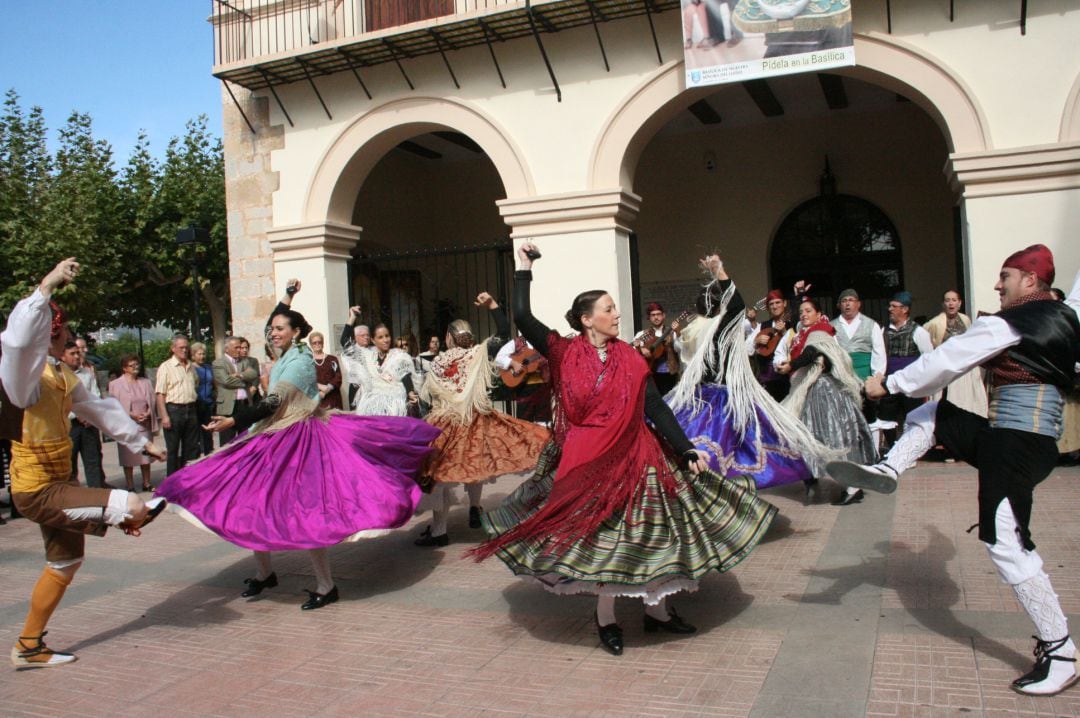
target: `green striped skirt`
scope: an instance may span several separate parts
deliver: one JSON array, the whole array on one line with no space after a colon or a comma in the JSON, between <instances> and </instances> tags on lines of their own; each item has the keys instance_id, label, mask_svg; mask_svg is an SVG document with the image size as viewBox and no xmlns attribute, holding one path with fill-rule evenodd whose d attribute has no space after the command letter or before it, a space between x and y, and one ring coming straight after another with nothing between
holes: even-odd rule
<instances>
[{"instance_id":1,"label":"green striped skirt","mask_svg":"<svg viewBox=\"0 0 1080 718\"><path fill-rule=\"evenodd\" d=\"M677 591L696 589L698 579L711 570L725 572L746 558L765 534L778 509L757 496L755 483L749 475L724 478L710 471L695 477L672 466L679 484L674 496L664 492L653 468L649 472L643 497L628 515L623 509L605 521L593 536L580 538L557 555L544 552L540 541L516 541L499 550L497 554L515 574L538 580L547 590L562 594L583 593L639 597L652 604ZM508 531L538 510L552 490L554 471L541 461L542 472L521 484L498 508L482 515L484 529L493 537Z\"/></svg>"}]
</instances>

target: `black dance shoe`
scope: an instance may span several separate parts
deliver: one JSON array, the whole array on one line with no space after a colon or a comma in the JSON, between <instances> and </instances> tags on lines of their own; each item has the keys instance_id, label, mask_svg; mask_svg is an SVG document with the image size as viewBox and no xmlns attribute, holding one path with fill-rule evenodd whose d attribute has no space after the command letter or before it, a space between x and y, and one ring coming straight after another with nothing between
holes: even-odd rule
<instances>
[{"instance_id":1,"label":"black dance shoe","mask_svg":"<svg viewBox=\"0 0 1080 718\"><path fill-rule=\"evenodd\" d=\"M335 584L326 594L321 594L311 591L305 590L309 595L309 599L301 605L301 610L311 610L321 608L339 600L338 590Z\"/></svg>"},{"instance_id":2,"label":"black dance shoe","mask_svg":"<svg viewBox=\"0 0 1080 718\"><path fill-rule=\"evenodd\" d=\"M864 491L862 489L858 489L853 493L843 492L835 499L831 502L831 505L838 506L846 506L862 502L865 497Z\"/></svg>"},{"instance_id":3,"label":"black dance shoe","mask_svg":"<svg viewBox=\"0 0 1080 718\"><path fill-rule=\"evenodd\" d=\"M616 622L605 626L600 626L598 619L594 613L594 619L598 632L602 647L608 652L613 655L618 656L623 653L623 634L622 630Z\"/></svg>"},{"instance_id":4,"label":"black dance shoe","mask_svg":"<svg viewBox=\"0 0 1080 718\"><path fill-rule=\"evenodd\" d=\"M254 578L248 578L243 581L248 587L242 592L241 596L246 598L255 596L260 594L264 589L277 587L278 580L274 571L268 576L262 580Z\"/></svg>"},{"instance_id":5,"label":"black dance shoe","mask_svg":"<svg viewBox=\"0 0 1080 718\"><path fill-rule=\"evenodd\" d=\"M481 507L472 506L469 510L469 527L473 529L478 529L482 527L480 515L481 516Z\"/></svg>"},{"instance_id":6,"label":"black dance shoe","mask_svg":"<svg viewBox=\"0 0 1080 718\"><path fill-rule=\"evenodd\" d=\"M448 545L449 539L447 533L437 536L432 536L430 526L423 531L420 537L414 541L414 545L422 547L444 547Z\"/></svg>"},{"instance_id":7,"label":"black dance shoe","mask_svg":"<svg viewBox=\"0 0 1080 718\"><path fill-rule=\"evenodd\" d=\"M674 609L669 609L669 619L666 621L661 621L646 613L644 616L644 631L648 633L654 633L662 630L674 634L691 634L696 632L696 627L686 622L676 613Z\"/></svg>"}]
</instances>

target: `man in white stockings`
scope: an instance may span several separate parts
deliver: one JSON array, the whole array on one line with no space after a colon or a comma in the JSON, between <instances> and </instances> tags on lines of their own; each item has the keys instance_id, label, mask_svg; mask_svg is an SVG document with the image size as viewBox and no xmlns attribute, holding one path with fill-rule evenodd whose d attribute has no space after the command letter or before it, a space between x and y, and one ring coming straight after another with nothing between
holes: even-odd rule
<instances>
[{"instance_id":1,"label":"man in white stockings","mask_svg":"<svg viewBox=\"0 0 1080 718\"><path fill-rule=\"evenodd\" d=\"M998 314L979 318L965 331L884 380L879 375L866 380L866 396L877 399L891 393L926 398L975 366L984 366L991 378L989 419L956 407L947 400L925 403L908 414L905 431L881 463L868 467L839 461L828 464L829 475L844 484L887 493L895 490L898 478L930 447L939 442L956 457L979 469L979 533L1002 580L1010 585L1038 629L1035 668L1012 683L1013 690L1027 695L1054 695L1076 682L1076 647L1068 632L1067 621L1029 533L1034 487L1049 475L1057 460L1056 441L1062 430L1063 391L1076 381L1076 363L1080 356L1080 274L1067 302L1055 301L1049 291L1055 272L1051 250L1040 244L1012 254L1003 264L996 287L1003 307Z\"/></svg>"},{"instance_id":2,"label":"man in white stockings","mask_svg":"<svg viewBox=\"0 0 1080 718\"><path fill-rule=\"evenodd\" d=\"M93 397L70 369L58 361L71 337L61 309L50 298L54 290L75 279L80 265L72 258L60 262L42 281L33 294L17 303L3 332L0 378L11 406L23 414L18 437L12 441L11 495L14 506L26 517L40 526L46 552L46 565L31 594L27 619L10 656L17 669L63 665L75 660L75 655L50 650L44 643L45 628L84 558L84 534L103 536L110 524L135 535L164 508L165 500L160 498L144 503L136 493L113 489L81 487L71 476L72 463L69 413L106 432L133 452L145 451L154 458L164 460L164 451L140 437L139 428L116 399Z\"/></svg>"}]
</instances>

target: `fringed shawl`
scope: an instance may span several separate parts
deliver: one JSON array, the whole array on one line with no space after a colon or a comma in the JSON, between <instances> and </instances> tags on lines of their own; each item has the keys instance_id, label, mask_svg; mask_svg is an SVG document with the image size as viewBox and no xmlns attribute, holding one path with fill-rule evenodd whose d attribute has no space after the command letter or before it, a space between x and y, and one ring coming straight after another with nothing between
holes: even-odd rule
<instances>
[{"instance_id":1,"label":"fringed shawl","mask_svg":"<svg viewBox=\"0 0 1080 718\"><path fill-rule=\"evenodd\" d=\"M840 346L833 335L823 331L812 331L807 334L803 347L813 346L822 355L828 358L832 366L830 373L857 405L861 405L861 391L862 385L854 371L850 356ZM790 392L781 405L795 416L800 416L810 389L823 373L823 360L819 358L812 363L796 371L792 377Z\"/></svg>"},{"instance_id":2,"label":"fringed shawl","mask_svg":"<svg viewBox=\"0 0 1080 718\"><path fill-rule=\"evenodd\" d=\"M354 343L343 354L348 372L350 382L360 385L361 389L357 394L354 412L361 415L405 416L407 412L407 400L406 391L402 379L413 371L413 362L411 356L399 349L393 348L389 350L380 367L376 351L357 347Z\"/></svg>"},{"instance_id":3,"label":"fringed shawl","mask_svg":"<svg viewBox=\"0 0 1080 718\"><path fill-rule=\"evenodd\" d=\"M707 319L700 317L688 325L681 336L686 352L694 352L678 383L665 399L676 413L688 408L695 413L714 410L701 401L698 387L710 370L714 370L714 384L727 386L728 403L725 408L725 419L731 423L742 441L751 427L755 436L761 436L760 422L762 415L769 421L783 445L804 457L825 462L838 458L837 452L816 439L796 415L789 412L768 393L756 378L746 351L741 322L733 321L724 326L728 303L735 290L733 282L721 299L721 311L715 316ZM722 329L722 334L717 342L716 333Z\"/></svg>"},{"instance_id":4,"label":"fringed shawl","mask_svg":"<svg viewBox=\"0 0 1080 718\"><path fill-rule=\"evenodd\" d=\"M490 392L496 369L488 354L488 342L482 342L468 349L454 348L442 352L434 359L421 391L421 397L433 407L425 418L429 423L441 419L448 419L460 425L470 424L475 414L489 414L493 409Z\"/></svg>"},{"instance_id":5,"label":"fringed shawl","mask_svg":"<svg viewBox=\"0 0 1080 718\"><path fill-rule=\"evenodd\" d=\"M314 416L320 418L325 417L325 412L319 409L320 396L316 379L316 370L311 352L306 345L301 343L291 346L274 364L269 378L268 394L278 397L278 406L272 415L261 420L252 426L247 435L249 437L263 433L279 431L298 422ZM243 442L232 442L237 445Z\"/></svg>"},{"instance_id":6,"label":"fringed shawl","mask_svg":"<svg viewBox=\"0 0 1080 718\"><path fill-rule=\"evenodd\" d=\"M677 484L660 443L644 422L644 401L649 368L638 352L625 342L614 339L607 344L607 362L601 362L597 352L583 335L567 341L552 331L548 338L549 358L557 401L554 419L555 440L563 450L550 496L535 514L506 533L477 547L471 554L480 561L507 544L521 540L542 542L546 552L554 554L577 540L594 535L602 522L621 510L629 514L645 490L647 473L653 467L665 492L674 493Z\"/></svg>"}]
</instances>

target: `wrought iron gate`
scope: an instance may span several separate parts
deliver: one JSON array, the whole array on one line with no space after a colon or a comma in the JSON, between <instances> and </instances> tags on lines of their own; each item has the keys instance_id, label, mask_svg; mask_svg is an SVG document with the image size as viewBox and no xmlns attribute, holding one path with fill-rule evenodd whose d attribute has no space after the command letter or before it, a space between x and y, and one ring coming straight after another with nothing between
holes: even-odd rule
<instances>
[{"instance_id":1,"label":"wrought iron gate","mask_svg":"<svg viewBox=\"0 0 1080 718\"><path fill-rule=\"evenodd\" d=\"M482 340L496 331L488 311L474 307L474 300L481 291L488 291L509 313L511 280L513 269L513 246L508 238L487 244L429 249L392 253L361 253L352 264L351 303L361 305L364 321L371 324L385 323L395 337L413 334L423 352L430 337L437 336L442 342L448 324L455 319L466 319L472 324L477 339Z\"/></svg>"}]
</instances>

